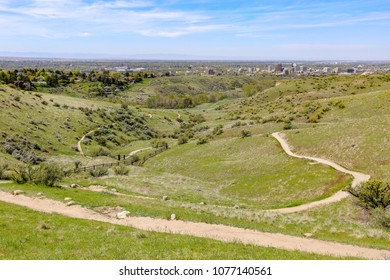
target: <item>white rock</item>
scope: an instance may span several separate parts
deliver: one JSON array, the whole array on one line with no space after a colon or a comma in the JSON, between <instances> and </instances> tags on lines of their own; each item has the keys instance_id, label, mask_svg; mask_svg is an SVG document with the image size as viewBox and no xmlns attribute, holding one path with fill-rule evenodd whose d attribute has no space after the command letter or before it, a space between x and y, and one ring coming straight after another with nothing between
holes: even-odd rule
<instances>
[{"instance_id":1,"label":"white rock","mask_svg":"<svg viewBox=\"0 0 390 280\"><path fill-rule=\"evenodd\" d=\"M78 184L71 184L70 187L73 188L78 188L81 186Z\"/></svg>"},{"instance_id":2,"label":"white rock","mask_svg":"<svg viewBox=\"0 0 390 280\"><path fill-rule=\"evenodd\" d=\"M241 207L239 205L235 205L234 207L235 209L239 209Z\"/></svg>"},{"instance_id":3,"label":"white rock","mask_svg":"<svg viewBox=\"0 0 390 280\"><path fill-rule=\"evenodd\" d=\"M14 192L13 190L13 195L16 195L14 196L22 194L25 192L21 190L15 190Z\"/></svg>"},{"instance_id":4,"label":"white rock","mask_svg":"<svg viewBox=\"0 0 390 280\"><path fill-rule=\"evenodd\" d=\"M310 238L314 235L311 233L306 233L305 232L304 237L309 238Z\"/></svg>"},{"instance_id":5,"label":"white rock","mask_svg":"<svg viewBox=\"0 0 390 280\"><path fill-rule=\"evenodd\" d=\"M72 201L72 198L68 197L66 197L65 196L64 201Z\"/></svg>"},{"instance_id":6,"label":"white rock","mask_svg":"<svg viewBox=\"0 0 390 280\"><path fill-rule=\"evenodd\" d=\"M44 194L40 192L36 194L38 195L36 196L42 196Z\"/></svg>"},{"instance_id":7,"label":"white rock","mask_svg":"<svg viewBox=\"0 0 390 280\"><path fill-rule=\"evenodd\" d=\"M119 219L125 219L128 215L130 212L128 211L123 211L116 214L118 220Z\"/></svg>"},{"instance_id":8,"label":"white rock","mask_svg":"<svg viewBox=\"0 0 390 280\"><path fill-rule=\"evenodd\" d=\"M66 203L66 206L72 206L76 204L76 202L74 201L68 201L70 202Z\"/></svg>"},{"instance_id":9,"label":"white rock","mask_svg":"<svg viewBox=\"0 0 390 280\"><path fill-rule=\"evenodd\" d=\"M111 192L117 192L117 191L114 187L113 189L112 187Z\"/></svg>"},{"instance_id":10,"label":"white rock","mask_svg":"<svg viewBox=\"0 0 390 280\"><path fill-rule=\"evenodd\" d=\"M172 214L170 218L170 220L176 220L176 215L174 214Z\"/></svg>"},{"instance_id":11,"label":"white rock","mask_svg":"<svg viewBox=\"0 0 390 280\"><path fill-rule=\"evenodd\" d=\"M200 202L200 205L206 205L206 203L204 202Z\"/></svg>"},{"instance_id":12,"label":"white rock","mask_svg":"<svg viewBox=\"0 0 390 280\"><path fill-rule=\"evenodd\" d=\"M167 196L163 196L163 200L165 201L169 200L169 197Z\"/></svg>"}]
</instances>

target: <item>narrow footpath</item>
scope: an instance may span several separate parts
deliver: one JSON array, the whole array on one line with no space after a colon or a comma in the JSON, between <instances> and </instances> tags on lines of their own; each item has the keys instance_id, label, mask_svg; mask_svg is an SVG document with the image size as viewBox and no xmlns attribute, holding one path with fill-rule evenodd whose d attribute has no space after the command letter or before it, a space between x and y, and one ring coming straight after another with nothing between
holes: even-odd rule
<instances>
[{"instance_id":1,"label":"narrow footpath","mask_svg":"<svg viewBox=\"0 0 390 280\"><path fill-rule=\"evenodd\" d=\"M341 172L352 175L354 179L351 185L353 189L354 188L361 183L368 181L370 179L370 175L364 174L359 172L351 171L329 160L320 158L300 155L298 155L292 152L288 144L282 137L280 132L276 132L271 135L281 144L283 149L288 155L296 158L307 159L313 161L330 166L335 169ZM290 213L302 211L310 209L316 207L339 201L349 196L350 194L344 191L339 191L332 196L325 199L301 205L294 207L269 210L271 212L286 213Z\"/></svg>"}]
</instances>

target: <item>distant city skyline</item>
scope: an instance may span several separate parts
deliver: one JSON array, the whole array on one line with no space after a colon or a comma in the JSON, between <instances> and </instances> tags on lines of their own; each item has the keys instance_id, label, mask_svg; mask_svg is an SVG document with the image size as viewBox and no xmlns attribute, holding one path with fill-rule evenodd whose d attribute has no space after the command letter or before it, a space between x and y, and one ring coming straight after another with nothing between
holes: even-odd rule
<instances>
[{"instance_id":1,"label":"distant city skyline","mask_svg":"<svg viewBox=\"0 0 390 280\"><path fill-rule=\"evenodd\" d=\"M171 59L175 58L190 59L297 60L390 60L390 2L386 0L356 1L309 1L305 0L297 1L215 1L203 0L199 1L121 0L108 1L86 0L37 0L27 1L23 0L9 1L0 0L0 56L35 56L87 58Z\"/></svg>"}]
</instances>

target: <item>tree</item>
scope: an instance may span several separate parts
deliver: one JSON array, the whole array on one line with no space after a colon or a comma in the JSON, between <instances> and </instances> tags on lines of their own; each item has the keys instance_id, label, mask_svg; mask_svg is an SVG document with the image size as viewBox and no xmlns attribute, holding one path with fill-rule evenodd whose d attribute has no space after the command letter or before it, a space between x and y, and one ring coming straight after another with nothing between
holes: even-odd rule
<instances>
[{"instance_id":1,"label":"tree","mask_svg":"<svg viewBox=\"0 0 390 280\"><path fill-rule=\"evenodd\" d=\"M360 200L366 208L387 208L390 204L390 183L379 181L372 180L361 184L354 188L350 187L347 188L347 191Z\"/></svg>"}]
</instances>

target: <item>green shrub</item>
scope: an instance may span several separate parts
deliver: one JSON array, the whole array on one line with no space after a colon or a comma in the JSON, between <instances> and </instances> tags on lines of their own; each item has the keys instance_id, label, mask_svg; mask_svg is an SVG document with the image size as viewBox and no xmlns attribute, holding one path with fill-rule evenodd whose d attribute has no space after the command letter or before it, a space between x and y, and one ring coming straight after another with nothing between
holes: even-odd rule
<instances>
[{"instance_id":1,"label":"green shrub","mask_svg":"<svg viewBox=\"0 0 390 280\"><path fill-rule=\"evenodd\" d=\"M390 183L379 181L372 180L361 184L354 188L348 186L347 191L360 200L365 208L387 208L390 204Z\"/></svg>"},{"instance_id":2,"label":"green shrub","mask_svg":"<svg viewBox=\"0 0 390 280\"><path fill-rule=\"evenodd\" d=\"M390 209L376 208L372 210L372 215L374 223L378 225L386 228L390 228Z\"/></svg>"},{"instance_id":3,"label":"green shrub","mask_svg":"<svg viewBox=\"0 0 390 280\"><path fill-rule=\"evenodd\" d=\"M168 143L166 141L162 140L154 140L152 143L152 147L158 149L156 148L161 148L165 149L165 150L169 148Z\"/></svg>"},{"instance_id":4,"label":"green shrub","mask_svg":"<svg viewBox=\"0 0 390 280\"><path fill-rule=\"evenodd\" d=\"M182 136L178 138L178 145L180 145L188 143L188 138L183 136Z\"/></svg>"},{"instance_id":5,"label":"green shrub","mask_svg":"<svg viewBox=\"0 0 390 280\"><path fill-rule=\"evenodd\" d=\"M82 166L82 162L78 160L77 159L74 163L75 167L75 169L77 169L81 167Z\"/></svg>"},{"instance_id":6,"label":"green shrub","mask_svg":"<svg viewBox=\"0 0 390 280\"><path fill-rule=\"evenodd\" d=\"M11 180L19 184L30 183L41 184L47 186L53 187L59 181L64 177L64 173L62 169L58 165L54 164L46 164L35 166L29 164L27 165L21 165L14 169L10 176Z\"/></svg>"},{"instance_id":7,"label":"green shrub","mask_svg":"<svg viewBox=\"0 0 390 280\"><path fill-rule=\"evenodd\" d=\"M63 171L58 165L54 164L43 164L45 165L40 165L38 171L38 175L35 181L37 183L52 187L65 176Z\"/></svg>"},{"instance_id":8,"label":"green shrub","mask_svg":"<svg viewBox=\"0 0 390 280\"><path fill-rule=\"evenodd\" d=\"M208 139L204 137L200 138L199 138L196 144L199 145L205 144L208 143Z\"/></svg>"},{"instance_id":9,"label":"green shrub","mask_svg":"<svg viewBox=\"0 0 390 280\"><path fill-rule=\"evenodd\" d=\"M7 173L7 172L9 169L9 168L8 164L4 164L0 165L0 180L7 180L9 177Z\"/></svg>"},{"instance_id":10,"label":"green shrub","mask_svg":"<svg viewBox=\"0 0 390 280\"><path fill-rule=\"evenodd\" d=\"M223 133L223 125L218 125L218 126L214 128L212 133L215 135L219 135Z\"/></svg>"},{"instance_id":11,"label":"green shrub","mask_svg":"<svg viewBox=\"0 0 390 280\"><path fill-rule=\"evenodd\" d=\"M285 130L289 130L293 128L292 124L293 123L289 122L285 124L283 128Z\"/></svg>"},{"instance_id":12,"label":"green shrub","mask_svg":"<svg viewBox=\"0 0 390 280\"><path fill-rule=\"evenodd\" d=\"M114 170L115 174L118 175L128 175L130 171L129 168L124 165L120 165L114 168Z\"/></svg>"},{"instance_id":13,"label":"green shrub","mask_svg":"<svg viewBox=\"0 0 390 280\"><path fill-rule=\"evenodd\" d=\"M242 130L241 133L241 138L251 137L249 136L251 136L251 132L247 130Z\"/></svg>"},{"instance_id":14,"label":"green shrub","mask_svg":"<svg viewBox=\"0 0 390 280\"><path fill-rule=\"evenodd\" d=\"M132 165L140 160L139 156L137 155L133 155L131 156L130 156L129 160Z\"/></svg>"},{"instance_id":15,"label":"green shrub","mask_svg":"<svg viewBox=\"0 0 390 280\"><path fill-rule=\"evenodd\" d=\"M91 172L89 172L92 177L100 177L108 175L108 167L102 166L98 167L96 167L96 168L89 171Z\"/></svg>"},{"instance_id":16,"label":"green shrub","mask_svg":"<svg viewBox=\"0 0 390 280\"><path fill-rule=\"evenodd\" d=\"M102 146L106 146L107 144L107 139L103 136L95 136L94 139L98 144Z\"/></svg>"},{"instance_id":17,"label":"green shrub","mask_svg":"<svg viewBox=\"0 0 390 280\"><path fill-rule=\"evenodd\" d=\"M109 150L105 148L101 147L99 147L99 148L92 151L92 156L96 157L99 156L109 156L110 154Z\"/></svg>"},{"instance_id":18,"label":"green shrub","mask_svg":"<svg viewBox=\"0 0 390 280\"><path fill-rule=\"evenodd\" d=\"M33 166L30 164L26 164L28 165L20 165L13 169L12 173L10 175L10 179L16 183L18 184L31 183L35 182L38 176L38 168L37 166Z\"/></svg>"}]
</instances>

